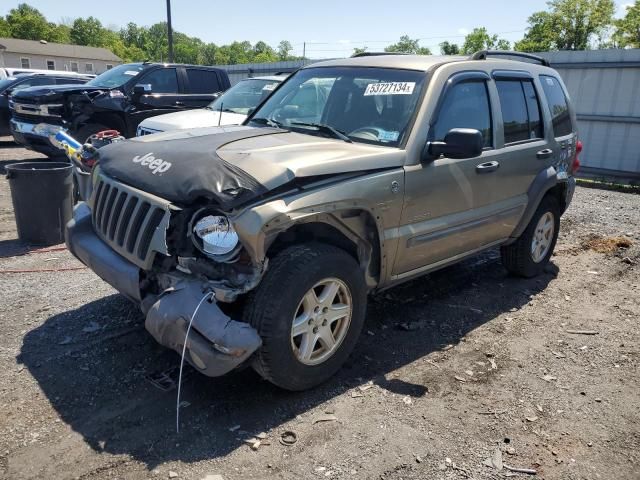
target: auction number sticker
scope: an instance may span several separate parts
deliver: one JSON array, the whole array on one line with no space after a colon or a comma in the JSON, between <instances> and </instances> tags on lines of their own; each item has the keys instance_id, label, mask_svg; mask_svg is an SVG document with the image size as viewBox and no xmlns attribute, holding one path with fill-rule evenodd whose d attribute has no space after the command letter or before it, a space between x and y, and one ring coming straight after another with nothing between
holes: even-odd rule
<instances>
[{"instance_id":1,"label":"auction number sticker","mask_svg":"<svg viewBox=\"0 0 640 480\"><path fill-rule=\"evenodd\" d=\"M415 82L382 82L378 83L374 83L368 84L364 92L364 96L381 95L410 95L413 93L415 86Z\"/></svg>"},{"instance_id":2,"label":"auction number sticker","mask_svg":"<svg viewBox=\"0 0 640 480\"><path fill-rule=\"evenodd\" d=\"M277 84L278 83L274 83L270 84L266 84L262 89L264 91L272 91L276 88Z\"/></svg>"}]
</instances>

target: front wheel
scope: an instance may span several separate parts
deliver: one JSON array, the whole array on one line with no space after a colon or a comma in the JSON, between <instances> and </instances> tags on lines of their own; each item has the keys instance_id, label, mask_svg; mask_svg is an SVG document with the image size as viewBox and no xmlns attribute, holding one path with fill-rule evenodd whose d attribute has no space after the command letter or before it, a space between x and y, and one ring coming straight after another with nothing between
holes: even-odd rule
<instances>
[{"instance_id":1,"label":"front wheel","mask_svg":"<svg viewBox=\"0 0 640 480\"><path fill-rule=\"evenodd\" d=\"M305 244L288 248L277 255L272 261L262 281L248 301L245 312L245 318L261 335L263 343L253 363L255 369L266 379L280 387L289 390L303 390L316 386L331 377L346 360L354 348L363 325L366 307L366 287L362 273L357 262L343 250L332 246L320 244Z\"/></svg>"},{"instance_id":2,"label":"front wheel","mask_svg":"<svg viewBox=\"0 0 640 480\"><path fill-rule=\"evenodd\" d=\"M548 263L556 244L560 226L560 209L557 201L553 196L546 195L541 202L525 230L513 244L501 247L502 262L506 269L513 274L529 278L540 274Z\"/></svg>"}]
</instances>

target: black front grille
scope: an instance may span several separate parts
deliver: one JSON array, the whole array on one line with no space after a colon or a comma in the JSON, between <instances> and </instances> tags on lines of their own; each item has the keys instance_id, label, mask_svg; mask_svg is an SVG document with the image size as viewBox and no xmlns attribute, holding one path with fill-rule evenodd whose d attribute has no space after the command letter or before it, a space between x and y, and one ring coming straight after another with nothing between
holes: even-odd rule
<instances>
[{"instance_id":1,"label":"black front grille","mask_svg":"<svg viewBox=\"0 0 640 480\"><path fill-rule=\"evenodd\" d=\"M166 243L162 242L164 249L152 249L152 243L155 235L164 235L163 223L165 229L169 213L167 206L130 188L109 179L102 177L95 187L93 199L93 223L95 231L116 251L143 268L148 268L151 263L156 252L166 253Z\"/></svg>"}]
</instances>

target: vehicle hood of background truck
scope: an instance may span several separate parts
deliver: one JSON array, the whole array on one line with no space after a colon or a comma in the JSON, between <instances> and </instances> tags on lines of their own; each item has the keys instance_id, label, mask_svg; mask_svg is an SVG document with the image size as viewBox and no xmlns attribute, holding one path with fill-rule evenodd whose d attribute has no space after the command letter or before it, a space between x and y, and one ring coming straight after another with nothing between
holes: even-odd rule
<instances>
[{"instance_id":1,"label":"vehicle hood of background truck","mask_svg":"<svg viewBox=\"0 0 640 480\"><path fill-rule=\"evenodd\" d=\"M193 110L181 111L157 116L146 119L139 125L139 127L162 132L183 129L218 126L237 125L241 124L247 117L246 115L228 112L220 112L216 110L206 109L195 109Z\"/></svg>"},{"instance_id":2,"label":"vehicle hood of background truck","mask_svg":"<svg viewBox=\"0 0 640 480\"><path fill-rule=\"evenodd\" d=\"M212 201L224 208L233 208L299 178L318 177L353 172L361 172L403 166L405 155L403 150L359 143L352 143L274 128L256 128L243 126L182 130L145 136L109 145L100 149L100 170L110 177L129 185L180 205L188 205L200 200Z\"/></svg>"},{"instance_id":3,"label":"vehicle hood of background truck","mask_svg":"<svg viewBox=\"0 0 640 480\"><path fill-rule=\"evenodd\" d=\"M111 89L81 84L70 84L66 85L60 85L38 86L30 87L19 90L12 95L12 100L19 103L21 99L28 99L30 103L50 103L54 101L59 100L70 94L90 94L95 92L107 91Z\"/></svg>"}]
</instances>

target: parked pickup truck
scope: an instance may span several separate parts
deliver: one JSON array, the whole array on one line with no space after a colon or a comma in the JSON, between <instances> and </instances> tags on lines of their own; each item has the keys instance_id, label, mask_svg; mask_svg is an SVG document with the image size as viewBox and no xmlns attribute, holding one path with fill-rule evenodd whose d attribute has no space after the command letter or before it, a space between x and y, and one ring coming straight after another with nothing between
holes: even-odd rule
<instances>
[{"instance_id":1,"label":"parked pickup truck","mask_svg":"<svg viewBox=\"0 0 640 480\"><path fill-rule=\"evenodd\" d=\"M334 60L306 66L287 79L239 126L174 131L139 137L103 147L92 171L93 194L87 203L79 203L67 228L67 246L74 255L143 309L146 328L159 343L180 353L203 375L218 376L244 365L252 365L264 378L285 389L298 390L313 387L333 375L353 351L364 323L368 296L492 248L501 248L503 265L510 274L532 277L544 271L554 251L562 215L572 200L580 150L575 112L559 74L541 57L513 52L480 52L470 57L383 55ZM293 99L308 89L301 102Z\"/></svg>"},{"instance_id":2,"label":"parked pickup truck","mask_svg":"<svg viewBox=\"0 0 640 480\"><path fill-rule=\"evenodd\" d=\"M134 136L139 123L148 117L178 111L204 107L213 101L219 93L229 88L230 84L227 72L213 67L149 63L132 63L120 65L105 72L83 85L34 87L21 90L10 97L9 104L12 116L10 127L15 140L26 147L50 156L60 156L60 150L51 144L46 128L33 129L38 124L63 126L71 135L82 143L97 132L110 129L118 130L126 137Z\"/></svg>"},{"instance_id":3,"label":"parked pickup truck","mask_svg":"<svg viewBox=\"0 0 640 480\"><path fill-rule=\"evenodd\" d=\"M275 88L289 75L276 75L272 76L256 77L242 80L233 86L205 108L192 110L184 112L176 112L149 118L140 123L137 130L137 136L141 136L166 131L181 129L241 124L256 107L275 90Z\"/></svg>"}]
</instances>

